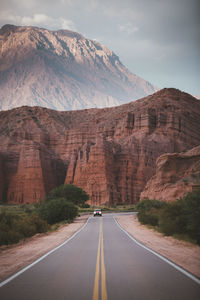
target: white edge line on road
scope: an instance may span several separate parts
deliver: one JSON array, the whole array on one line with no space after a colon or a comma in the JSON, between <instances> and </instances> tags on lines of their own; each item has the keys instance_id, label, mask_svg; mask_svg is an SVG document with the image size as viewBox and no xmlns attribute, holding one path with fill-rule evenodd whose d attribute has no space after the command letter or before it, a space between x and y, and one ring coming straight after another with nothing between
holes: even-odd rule
<instances>
[{"instance_id":1,"label":"white edge line on road","mask_svg":"<svg viewBox=\"0 0 200 300\"><path fill-rule=\"evenodd\" d=\"M66 244L71 240L81 231L86 227L88 223L91 218L92 217L89 217L86 223L76 232L68 239L60 245L53 249L48 252L35 261L24 268L11 276L5 280L1 282L0 283L0 287L4 286L5 285L12 280L17 277L30 268L36 264L41 261L49 255L57 250Z\"/></svg>"},{"instance_id":2,"label":"white edge line on road","mask_svg":"<svg viewBox=\"0 0 200 300\"><path fill-rule=\"evenodd\" d=\"M188 277L197 283L200 284L200 279L199 279L195 276L185 270L171 261L149 248L138 241L125 230L124 230L115 218L116 217L113 217L118 227L132 240L137 244L142 247L148 251L152 253L170 265L176 269L181 272Z\"/></svg>"}]
</instances>

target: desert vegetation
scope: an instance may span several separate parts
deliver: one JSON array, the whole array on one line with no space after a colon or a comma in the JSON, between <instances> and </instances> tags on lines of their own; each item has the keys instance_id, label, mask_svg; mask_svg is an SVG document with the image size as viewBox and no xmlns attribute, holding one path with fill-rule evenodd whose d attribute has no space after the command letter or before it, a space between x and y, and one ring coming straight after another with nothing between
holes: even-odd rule
<instances>
[{"instance_id":1,"label":"desert vegetation","mask_svg":"<svg viewBox=\"0 0 200 300\"><path fill-rule=\"evenodd\" d=\"M190 241L196 243L200 245L200 192L196 191L187 194L183 197L172 202L163 202L156 200L144 199L137 204L138 216L139 221L143 224L151 225L152 226L159 231L168 236L170 235L178 238Z\"/></svg>"},{"instance_id":2,"label":"desert vegetation","mask_svg":"<svg viewBox=\"0 0 200 300\"><path fill-rule=\"evenodd\" d=\"M6 245L16 243L20 240L34 235L37 233L42 233L57 227L59 227L54 225L60 222L68 223L73 221L78 214L79 206L84 207L86 202L90 197L81 189L73 185L61 185L50 192L45 199L41 201L35 205L20 205L8 206L2 205L0 208L0 245Z\"/></svg>"}]
</instances>

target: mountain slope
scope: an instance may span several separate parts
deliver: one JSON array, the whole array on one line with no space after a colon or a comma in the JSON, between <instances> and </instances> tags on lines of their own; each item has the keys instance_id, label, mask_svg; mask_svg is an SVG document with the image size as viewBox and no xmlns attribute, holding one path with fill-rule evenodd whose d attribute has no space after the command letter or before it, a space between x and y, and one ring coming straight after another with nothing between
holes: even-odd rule
<instances>
[{"instance_id":1,"label":"mountain slope","mask_svg":"<svg viewBox=\"0 0 200 300\"><path fill-rule=\"evenodd\" d=\"M30 203L39 201L54 187L64 183L71 183L81 187L90 194L90 203L94 205L124 203L136 203L148 180L156 173L156 160L161 154L186 151L200 144L200 101L189 95L174 89L164 89L148 97L116 107L110 108L73 111L65 111L61 112L39 107L22 107L0 112L0 201L6 201L10 203Z\"/></svg>"},{"instance_id":2,"label":"mountain slope","mask_svg":"<svg viewBox=\"0 0 200 300\"><path fill-rule=\"evenodd\" d=\"M0 109L4 110L25 105L34 106L36 105L59 110L66 110L81 109L95 107L105 107L114 106L134 100L155 92L155 88L151 84L128 71L122 64L117 56L110 50L104 46L94 41L86 39L80 34L66 30L52 31L34 27L19 27L12 25L5 25L0 30Z\"/></svg>"}]
</instances>

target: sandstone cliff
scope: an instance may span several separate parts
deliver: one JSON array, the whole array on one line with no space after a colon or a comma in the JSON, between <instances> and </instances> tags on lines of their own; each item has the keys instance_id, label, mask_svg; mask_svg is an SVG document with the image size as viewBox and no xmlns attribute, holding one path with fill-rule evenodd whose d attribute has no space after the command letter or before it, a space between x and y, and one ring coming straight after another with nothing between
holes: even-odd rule
<instances>
[{"instance_id":1,"label":"sandstone cliff","mask_svg":"<svg viewBox=\"0 0 200 300\"><path fill-rule=\"evenodd\" d=\"M164 89L151 96L117 107L110 108L60 112L40 107L22 107L0 112L0 190L1 200L15 203L39 201L51 188L62 183L73 183L85 189L90 194L90 203L98 205L104 203L133 203L139 200L140 196L147 182L155 173L156 167L155 162L160 155L166 153L183 152L200 144L200 101L191 96L174 89Z\"/></svg>"},{"instance_id":2,"label":"sandstone cliff","mask_svg":"<svg viewBox=\"0 0 200 300\"><path fill-rule=\"evenodd\" d=\"M200 190L200 145L188 151L183 153L162 154L157 160L156 165L156 173L148 182L144 190L141 194L140 199L146 198L166 201L170 201L175 200L181 197L188 192L196 190Z\"/></svg>"},{"instance_id":3,"label":"sandstone cliff","mask_svg":"<svg viewBox=\"0 0 200 300\"><path fill-rule=\"evenodd\" d=\"M0 30L0 109L4 110L25 105L32 106L41 106L51 108L58 110L66 110L81 109L95 107L108 107L118 105L154 93L156 89L151 84L128 71L122 64L117 56L109 49L95 41L89 40L77 33L66 30L52 31L34 27L19 27L11 25L5 25Z\"/></svg>"},{"instance_id":4,"label":"sandstone cliff","mask_svg":"<svg viewBox=\"0 0 200 300\"><path fill-rule=\"evenodd\" d=\"M35 143L31 140L23 140L20 149L18 165L16 173L12 176L8 186L8 190L7 199L9 203L31 203L38 202L38 199L43 199L48 192L56 186L62 183L62 181L59 182L58 178L63 175L62 164L57 158L57 161L54 154L52 157L52 153L45 148L42 144Z\"/></svg>"}]
</instances>

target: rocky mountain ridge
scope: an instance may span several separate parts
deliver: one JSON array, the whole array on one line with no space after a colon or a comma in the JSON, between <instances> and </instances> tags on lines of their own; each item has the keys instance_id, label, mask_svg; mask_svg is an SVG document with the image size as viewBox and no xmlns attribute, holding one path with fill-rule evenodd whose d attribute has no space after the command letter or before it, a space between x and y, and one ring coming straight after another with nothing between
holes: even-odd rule
<instances>
[{"instance_id":1,"label":"rocky mountain ridge","mask_svg":"<svg viewBox=\"0 0 200 300\"><path fill-rule=\"evenodd\" d=\"M4 25L0 30L0 109L5 110L25 105L32 106L40 106L60 110L68 110L81 109L95 107L107 107L119 105L145 96L156 91L155 87L143 79L133 74L122 64L117 56L113 52L103 45L95 41L84 38L81 34L67 30L49 31L50 30L35 27L25 26Z\"/></svg>"},{"instance_id":2,"label":"rocky mountain ridge","mask_svg":"<svg viewBox=\"0 0 200 300\"><path fill-rule=\"evenodd\" d=\"M90 203L94 205L124 203L135 203L140 199L140 195L149 179L155 174L157 158L162 154L186 151L200 144L200 102L190 95L174 89L164 89L150 96L121 106L110 108L60 112L40 107L22 107L0 112L0 200L10 203L31 203L39 201L54 187L63 183L71 183L81 187L90 194Z\"/></svg>"}]
</instances>

